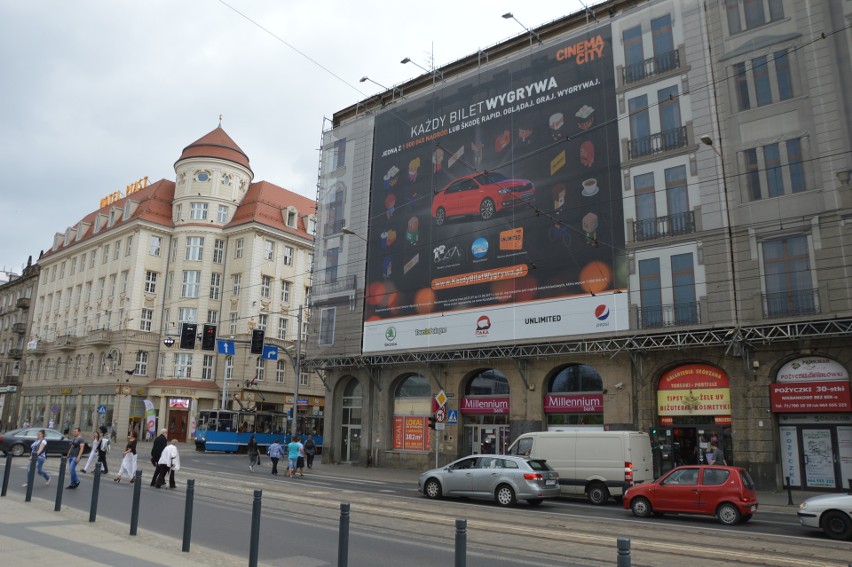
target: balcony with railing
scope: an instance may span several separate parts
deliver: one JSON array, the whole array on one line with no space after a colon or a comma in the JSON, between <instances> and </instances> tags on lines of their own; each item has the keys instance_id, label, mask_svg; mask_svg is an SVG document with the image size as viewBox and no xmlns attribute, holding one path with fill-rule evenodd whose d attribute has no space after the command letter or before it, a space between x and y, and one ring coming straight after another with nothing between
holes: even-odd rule
<instances>
[{"instance_id":1,"label":"balcony with railing","mask_svg":"<svg viewBox=\"0 0 852 567\"><path fill-rule=\"evenodd\" d=\"M680 58L680 53L677 49L636 63L627 65L622 69L623 84L629 84L641 81L647 78L655 77L679 69L681 65Z\"/></svg>"},{"instance_id":2,"label":"balcony with railing","mask_svg":"<svg viewBox=\"0 0 852 567\"><path fill-rule=\"evenodd\" d=\"M686 234L695 233L695 220L693 211L688 211L683 213L679 213L647 219L638 220L634 222L633 229L634 241L645 241Z\"/></svg>"},{"instance_id":3,"label":"balcony with railing","mask_svg":"<svg viewBox=\"0 0 852 567\"><path fill-rule=\"evenodd\" d=\"M762 294L763 312L765 317L769 318L782 317L816 314L820 312L819 299L819 289L802 289L799 290Z\"/></svg>"},{"instance_id":4,"label":"balcony with railing","mask_svg":"<svg viewBox=\"0 0 852 567\"><path fill-rule=\"evenodd\" d=\"M316 299L332 295L353 292L356 288L356 275L352 275L344 276L325 283L318 283L313 285L311 289L311 295Z\"/></svg>"},{"instance_id":5,"label":"balcony with railing","mask_svg":"<svg viewBox=\"0 0 852 567\"><path fill-rule=\"evenodd\" d=\"M338 221L329 222L324 225L323 235L326 237L342 233L342 230L345 225L345 220L336 220Z\"/></svg>"},{"instance_id":6,"label":"balcony with railing","mask_svg":"<svg viewBox=\"0 0 852 567\"><path fill-rule=\"evenodd\" d=\"M86 342L92 345L109 345L111 341L111 332L107 329L97 329L90 332L86 338Z\"/></svg>"},{"instance_id":7,"label":"balcony with railing","mask_svg":"<svg viewBox=\"0 0 852 567\"><path fill-rule=\"evenodd\" d=\"M676 128L664 131L647 136L628 140L628 159L636 159L651 156L685 147L688 145L688 135L686 126L681 126Z\"/></svg>"},{"instance_id":8,"label":"balcony with railing","mask_svg":"<svg viewBox=\"0 0 852 567\"><path fill-rule=\"evenodd\" d=\"M700 302L685 302L681 303L652 306L640 306L638 310L638 325L640 329L654 329L690 325L700 324L701 320L700 315Z\"/></svg>"},{"instance_id":9,"label":"balcony with railing","mask_svg":"<svg viewBox=\"0 0 852 567\"><path fill-rule=\"evenodd\" d=\"M76 337L69 335L64 335L57 338L56 345L60 350L65 351L74 350L77 345Z\"/></svg>"},{"instance_id":10,"label":"balcony with railing","mask_svg":"<svg viewBox=\"0 0 852 567\"><path fill-rule=\"evenodd\" d=\"M26 332L26 323L20 322L12 324L12 331L17 334L25 334Z\"/></svg>"}]
</instances>

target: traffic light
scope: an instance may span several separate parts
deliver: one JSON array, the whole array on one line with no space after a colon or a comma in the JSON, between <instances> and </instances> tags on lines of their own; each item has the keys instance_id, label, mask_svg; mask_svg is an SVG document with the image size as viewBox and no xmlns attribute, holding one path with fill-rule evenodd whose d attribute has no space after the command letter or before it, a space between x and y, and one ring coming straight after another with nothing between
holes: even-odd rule
<instances>
[{"instance_id":1,"label":"traffic light","mask_svg":"<svg viewBox=\"0 0 852 567\"><path fill-rule=\"evenodd\" d=\"M437 420L436 416L432 415L431 414L428 418L429 422L428 427L433 430L436 429L436 424Z\"/></svg>"},{"instance_id":2,"label":"traffic light","mask_svg":"<svg viewBox=\"0 0 852 567\"><path fill-rule=\"evenodd\" d=\"M265 334L264 330L258 329L254 329L252 332L251 346L250 351L251 354L263 354L264 338Z\"/></svg>"},{"instance_id":3,"label":"traffic light","mask_svg":"<svg viewBox=\"0 0 852 567\"><path fill-rule=\"evenodd\" d=\"M180 341L179 348L184 349L194 349L195 345L197 329L197 324L193 323L182 323Z\"/></svg>"},{"instance_id":4,"label":"traffic light","mask_svg":"<svg viewBox=\"0 0 852 567\"><path fill-rule=\"evenodd\" d=\"M211 351L215 350L216 341L217 329L216 325L210 324L203 324L202 343L201 350Z\"/></svg>"}]
</instances>

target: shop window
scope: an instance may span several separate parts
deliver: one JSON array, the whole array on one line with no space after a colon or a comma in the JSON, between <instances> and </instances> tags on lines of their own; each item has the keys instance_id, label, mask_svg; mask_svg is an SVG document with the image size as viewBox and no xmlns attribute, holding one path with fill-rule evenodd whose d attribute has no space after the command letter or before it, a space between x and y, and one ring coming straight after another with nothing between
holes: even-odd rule
<instances>
[{"instance_id":1,"label":"shop window","mask_svg":"<svg viewBox=\"0 0 852 567\"><path fill-rule=\"evenodd\" d=\"M493 369L489 369L480 372L468 381L465 391L465 396L486 396L509 395L510 391L508 382L505 376L499 371Z\"/></svg>"},{"instance_id":2,"label":"shop window","mask_svg":"<svg viewBox=\"0 0 852 567\"><path fill-rule=\"evenodd\" d=\"M394 391L393 422L393 450L428 451L431 445L430 431L427 417L432 413L432 389L427 378L418 374L414 374L400 380Z\"/></svg>"}]
</instances>

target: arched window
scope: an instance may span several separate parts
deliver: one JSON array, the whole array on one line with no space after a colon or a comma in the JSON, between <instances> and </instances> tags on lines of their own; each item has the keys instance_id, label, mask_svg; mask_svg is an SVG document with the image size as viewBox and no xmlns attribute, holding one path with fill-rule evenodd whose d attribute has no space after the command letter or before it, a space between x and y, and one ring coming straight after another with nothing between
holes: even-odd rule
<instances>
[{"instance_id":1,"label":"arched window","mask_svg":"<svg viewBox=\"0 0 852 567\"><path fill-rule=\"evenodd\" d=\"M603 392L603 382L601 377L597 371L591 366L583 364L574 364L565 367L551 378L548 388L549 393Z\"/></svg>"},{"instance_id":2,"label":"arched window","mask_svg":"<svg viewBox=\"0 0 852 567\"><path fill-rule=\"evenodd\" d=\"M401 379L394 390L393 409L393 449L400 450L427 451L430 447L430 438L428 424L428 417L432 412L432 389L427 378L418 374L413 374Z\"/></svg>"},{"instance_id":3,"label":"arched window","mask_svg":"<svg viewBox=\"0 0 852 567\"><path fill-rule=\"evenodd\" d=\"M544 400L544 410L549 428L590 426L600 428L604 424L603 405L603 379L594 367L583 364L569 364L560 369L549 379Z\"/></svg>"},{"instance_id":4,"label":"arched window","mask_svg":"<svg viewBox=\"0 0 852 567\"><path fill-rule=\"evenodd\" d=\"M508 382L505 376L499 371L493 369L489 369L480 372L468 381L465 391L465 396L500 396L509 395L510 391Z\"/></svg>"}]
</instances>

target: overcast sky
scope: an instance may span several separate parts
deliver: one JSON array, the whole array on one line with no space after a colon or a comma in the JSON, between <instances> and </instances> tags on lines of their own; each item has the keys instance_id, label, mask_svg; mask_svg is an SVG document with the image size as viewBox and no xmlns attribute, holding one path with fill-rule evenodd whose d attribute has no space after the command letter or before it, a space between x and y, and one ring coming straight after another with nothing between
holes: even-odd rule
<instances>
[{"instance_id":1,"label":"overcast sky","mask_svg":"<svg viewBox=\"0 0 852 567\"><path fill-rule=\"evenodd\" d=\"M61 232L98 207L101 198L143 177L174 179L173 165L185 146L215 128L222 113L224 129L249 156L256 180L268 181L315 199L320 143L324 117L382 90L379 86L358 80L365 75L388 88L423 73L416 66L399 64L405 56L429 68L431 55L438 67L524 32L520 23L500 16L509 11L525 26L535 27L583 9L580 0L534 2L433 0L428 2L237 0L117 0L39 1L0 0L4 31L0 38L0 270L19 273L28 256L50 247L54 233Z\"/></svg>"}]
</instances>

